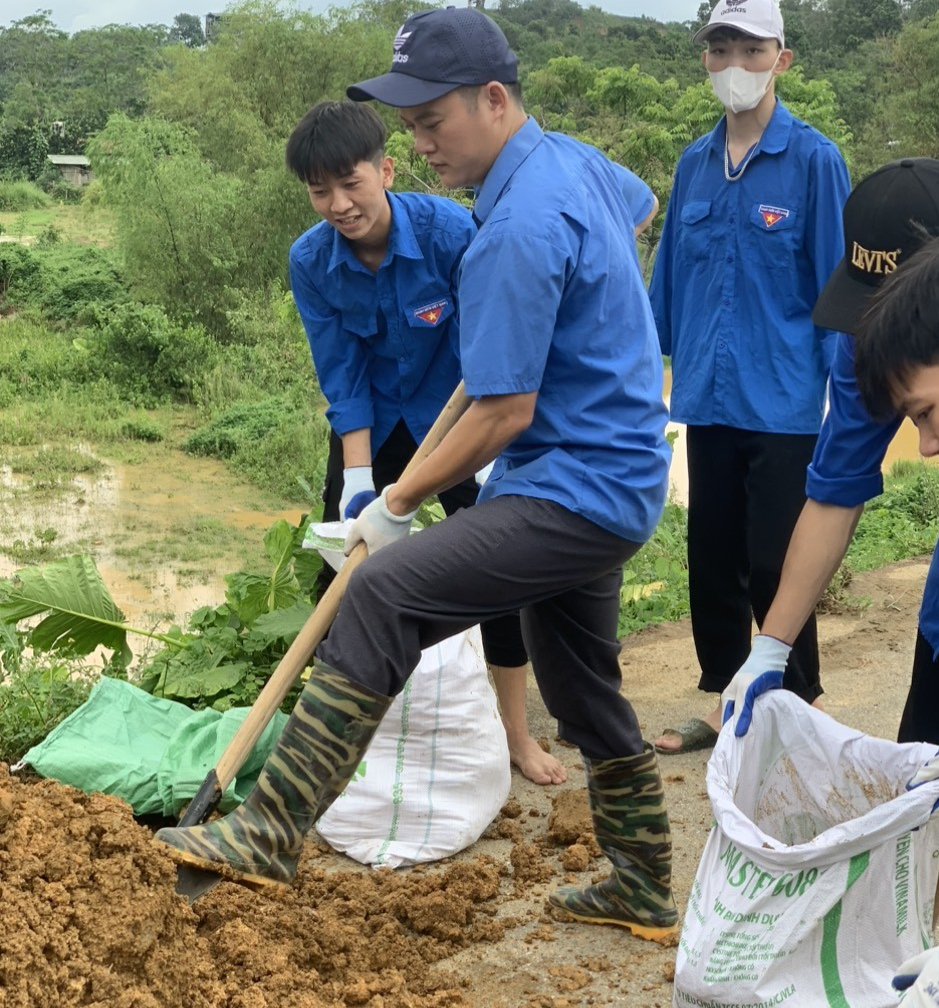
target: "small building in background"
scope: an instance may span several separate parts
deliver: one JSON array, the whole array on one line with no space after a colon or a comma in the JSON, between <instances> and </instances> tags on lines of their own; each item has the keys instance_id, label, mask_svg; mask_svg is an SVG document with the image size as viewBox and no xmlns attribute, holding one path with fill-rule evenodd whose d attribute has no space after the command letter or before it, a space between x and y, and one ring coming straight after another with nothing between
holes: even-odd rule
<instances>
[{"instance_id":1,"label":"small building in background","mask_svg":"<svg viewBox=\"0 0 939 1008\"><path fill-rule=\"evenodd\" d=\"M90 166L90 160L84 155L50 154L46 158L57 167L66 181L76 186L83 186L90 182L94 176Z\"/></svg>"}]
</instances>

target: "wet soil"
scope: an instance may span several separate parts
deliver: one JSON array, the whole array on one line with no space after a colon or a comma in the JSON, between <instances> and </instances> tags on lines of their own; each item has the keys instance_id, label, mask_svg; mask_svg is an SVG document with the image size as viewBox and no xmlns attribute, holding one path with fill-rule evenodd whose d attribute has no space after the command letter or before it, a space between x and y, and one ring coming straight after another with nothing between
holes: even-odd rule
<instances>
[{"instance_id":1,"label":"wet soil","mask_svg":"<svg viewBox=\"0 0 939 1008\"><path fill-rule=\"evenodd\" d=\"M644 943L617 929L558 921L545 911L545 895L559 884L587 882L605 873L590 831L578 754L554 741L553 728L531 689L530 720L569 769L569 782L561 787L540 788L513 774L513 795L480 841L454 859L408 870L374 872L308 840L296 886L279 898L260 895L225 882L191 907L173 893L174 866L123 804L113 798L86 796L57 784L13 779L0 769L0 1007L85 1006L99 1008L353 1008L571 1008L598 1005L662 1008L670 1004L675 949ZM827 710L838 719L876 735L894 738L908 682L925 561L908 561L856 578L851 590L872 600L864 611L820 618ZM647 737L707 708L709 699L695 691L694 656L688 623L654 626L623 642L624 691L633 701ZM660 758L673 827L675 893L682 909L712 820L704 789L705 751Z\"/></svg>"}]
</instances>

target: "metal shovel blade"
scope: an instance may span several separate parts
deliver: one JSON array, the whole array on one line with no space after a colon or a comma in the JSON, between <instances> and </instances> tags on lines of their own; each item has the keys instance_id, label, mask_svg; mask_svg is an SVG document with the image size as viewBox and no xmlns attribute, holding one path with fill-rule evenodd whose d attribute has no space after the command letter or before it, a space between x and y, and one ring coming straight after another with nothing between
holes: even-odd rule
<instances>
[{"instance_id":1,"label":"metal shovel blade","mask_svg":"<svg viewBox=\"0 0 939 1008\"><path fill-rule=\"evenodd\" d=\"M190 904L211 890L222 881L222 877L217 873L186 865L177 865L177 881L175 889L176 893L185 897Z\"/></svg>"}]
</instances>

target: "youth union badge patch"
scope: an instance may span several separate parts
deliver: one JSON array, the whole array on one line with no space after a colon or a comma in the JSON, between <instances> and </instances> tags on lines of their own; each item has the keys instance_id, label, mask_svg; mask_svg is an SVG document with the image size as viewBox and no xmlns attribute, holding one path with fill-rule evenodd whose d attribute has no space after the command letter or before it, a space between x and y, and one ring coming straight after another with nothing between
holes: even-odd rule
<instances>
[{"instance_id":1,"label":"youth union badge patch","mask_svg":"<svg viewBox=\"0 0 939 1008\"><path fill-rule=\"evenodd\" d=\"M430 304L414 309L414 316L431 325L436 325L439 321L444 310L448 303L446 299L442 299Z\"/></svg>"},{"instance_id":2,"label":"youth union badge patch","mask_svg":"<svg viewBox=\"0 0 939 1008\"><path fill-rule=\"evenodd\" d=\"M779 220L789 217L789 209L765 205L759 205L759 212L762 217L767 228L772 228Z\"/></svg>"}]
</instances>

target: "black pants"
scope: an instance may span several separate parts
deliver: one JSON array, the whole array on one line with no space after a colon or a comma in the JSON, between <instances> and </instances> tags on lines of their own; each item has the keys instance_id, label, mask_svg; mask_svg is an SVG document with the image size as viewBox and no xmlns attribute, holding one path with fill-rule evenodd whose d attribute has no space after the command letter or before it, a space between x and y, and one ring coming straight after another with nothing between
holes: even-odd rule
<instances>
[{"instance_id":1,"label":"black pants","mask_svg":"<svg viewBox=\"0 0 939 1008\"><path fill-rule=\"evenodd\" d=\"M512 613L491 619L481 627L484 652L488 664L512 668L524 665L528 660L528 654L523 641L518 614ZM374 487L379 492L398 479L417 449L414 439L405 423L401 420L375 454L372 463ZM343 456L341 438L331 431L323 497L324 505L322 521L340 521L339 507L343 486ZM475 479L469 479L439 494L438 498L448 517L461 509L475 505L479 489ZM316 589L317 599L321 598L336 574L328 564L324 564L318 577Z\"/></svg>"},{"instance_id":2,"label":"black pants","mask_svg":"<svg viewBox=\"0 0 939 1008\"><path fill-rule=\"evenodd\" d=\"M421 650L479 622L520 610L523 635L532 657L534 673L548 712L557 719L560 737L579 747L588 758L607 759L642 753L642 737L632 706L620 693L621 678L617 632L622 566L641 546L610 533L553 502L521 496L501 496L460 511L443 521L381 549L355 569L328 637L317 649L316 658L384 696L399 693L419 660Z\"/></svg>"},{"instance_id":3,"label":"black pants","mask_svg":"<svg viewBox=\"0 0 939 1008\"><path fill-rule=\"evenodd\" d=\"M816 436L761 433L716 425L688 427L689 496L688 529L689 589L693 637L702 673L698 688L708 692L722 692L750 653L752 618L760 626L776 594L789 539L803 506L806 470L814 449ZM809 703L821 694L816 622L813 614L795 641L785 672L784 685Z\"/></svg>"},{"instance_id":4,"label":"black pants","mask_svg":"<svg viewBox=\"0 0 939 1008\"><path fill-rule=\"evenodd\" d=\"M933 650L922 633L918 630L910 687L898 734L898 742L928 742L939 746L939 663L933 657Z\"/></svg>"}]
</instances>

